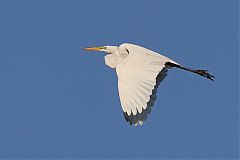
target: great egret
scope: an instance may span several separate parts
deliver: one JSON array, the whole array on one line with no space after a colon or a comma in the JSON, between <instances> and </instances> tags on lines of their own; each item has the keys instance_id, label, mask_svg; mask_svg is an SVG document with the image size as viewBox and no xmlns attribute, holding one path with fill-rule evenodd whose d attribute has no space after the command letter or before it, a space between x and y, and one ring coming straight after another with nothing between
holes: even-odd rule
<instances>
[{"instance_id":1,"label":"great egret","mask_svg":"<svg viewBox=\"0 0 240 160\"><path fill-rule=\"evenodd\" d=\"M108 53L105 57L105 61L106 65L116 70L117 75L118 79L118 87L120 100L124 115L126 121L135 126L139 124L142 125L147 118L147 116L150 112L153 104L156 99L156 94L157 88L161 81L165 78L167 74L167 70L173 67L179 68L188 71L195 73L199 75L207 78L213 81L214 76L209 74L207 70L198 70L187 68L168 58L155 52L140 46L128 43L124 43L119 46L106 46L98 47L84 48L85 50L96 51L102 51Z\"/></svg>"}]
</instances>

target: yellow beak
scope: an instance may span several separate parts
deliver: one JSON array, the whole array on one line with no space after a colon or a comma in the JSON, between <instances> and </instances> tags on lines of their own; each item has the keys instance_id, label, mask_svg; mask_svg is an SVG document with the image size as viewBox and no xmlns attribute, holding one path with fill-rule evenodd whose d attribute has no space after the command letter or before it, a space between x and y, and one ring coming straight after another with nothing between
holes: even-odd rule
<instances>
[{"instance_id":1,"label":"yellow beak","mask_svg":"<svg viewBox=\"0 0 240 160\"><path fill-rule=\"evenodd\" d=\"M84 50L93 51L100 51L100 47L93 47L89 48L83 48Z\"/></svg>"}]
</instances>

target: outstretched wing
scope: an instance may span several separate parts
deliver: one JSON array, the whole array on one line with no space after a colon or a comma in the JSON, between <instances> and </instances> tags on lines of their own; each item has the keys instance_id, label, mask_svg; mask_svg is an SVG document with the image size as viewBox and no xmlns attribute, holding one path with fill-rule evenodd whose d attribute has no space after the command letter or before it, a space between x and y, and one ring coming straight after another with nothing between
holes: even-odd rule
<instances>
[{"instance_id":1,"label":"outstretched wing","mask_svg":"<svg viewBox=\"0 0 240 160\"><path fill-rule=\"evenodd\" d=\"M167 74L167 68L165 65L169 59L156 53L141 47L141 48L133 46L128 46L129 55L118 64L116 68L117 73L118 77L118 85L119 93L121 104L124 114L125 119L131 124L137 125L139 123L141 126L146 119L149 112L150 113L153 103L156 98L157 87Z\"/></svg>"},{"instance_id":2,"label":"outstretched wing","mask_svg":"<svg viewBox=\"0 0 240 160\"><path fill-rule=\"evenodd\" d=\"M156 79L156 83L157 82L153 90L151 96L150 94L150 99L147 103L147 105L146 109L142 109L142 113L137 112L137 114L135 115L131 114L130 116L126 113L128 112L123 112L125 118L127 122L131 123L129 124L132 125L132 124L137 125L139 123L140 125L144 124L142 123L147 120L148 114L151 112L152 108L153 104L154 106L154 101L155 101L157 97L156 93L157 95L157 89L160 84L162 81L167 75L167 69L165 66L158 75Z\"/></svg>"}]
</instances>

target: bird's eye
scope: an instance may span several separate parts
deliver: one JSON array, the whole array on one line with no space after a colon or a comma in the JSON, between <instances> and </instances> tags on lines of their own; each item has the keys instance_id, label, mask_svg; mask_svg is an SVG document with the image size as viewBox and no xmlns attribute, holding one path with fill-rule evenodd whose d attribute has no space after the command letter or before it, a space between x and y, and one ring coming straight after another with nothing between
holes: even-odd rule
<instances>
[{"instance_id":1,"label":"bird's eye","mask_svg":"<svg viewBox=\"0 0 240 160\"><path fill-rule=\"evenodd\" d=\"M129 55L129 50L127 48L126 50Z\"/></svg>"}]
</instances>

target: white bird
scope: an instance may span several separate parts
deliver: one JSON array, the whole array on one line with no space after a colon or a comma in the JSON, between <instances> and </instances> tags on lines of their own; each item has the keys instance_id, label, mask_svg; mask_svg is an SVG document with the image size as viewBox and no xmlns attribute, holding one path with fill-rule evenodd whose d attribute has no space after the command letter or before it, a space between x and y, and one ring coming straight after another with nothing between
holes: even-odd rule
<instances>
[{"instance_id":1,"label":"white bird","mask_svg":"<svg viewBox=\"0 0 240 160\"><path fill-rule=\"evenodd\" d=\"M83 48L86 50L98 51L102 51L108 53L105 57L105 61L106 65L116 70L117 75L118 79L118 87L120 100L122 108L126 121L135 126L139 124L142 125L147 118L147 116L150 112L154 102L156 99L156 94L157 88L162 80L166 77L168 69L174 67L178 68L198 74L211 80L213 80L214 76L209 74L207 70L198 70L187 68L181 65L167 57L155 52L140 46L128 43L124 43L119 46L105 46L99 47Z\"/></svg>"}]
</instances>

